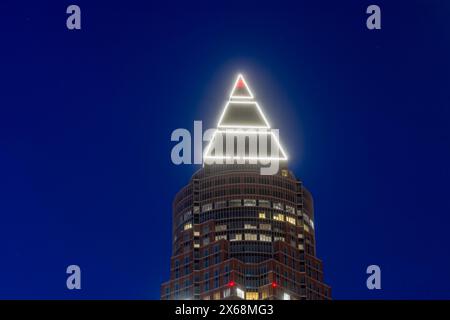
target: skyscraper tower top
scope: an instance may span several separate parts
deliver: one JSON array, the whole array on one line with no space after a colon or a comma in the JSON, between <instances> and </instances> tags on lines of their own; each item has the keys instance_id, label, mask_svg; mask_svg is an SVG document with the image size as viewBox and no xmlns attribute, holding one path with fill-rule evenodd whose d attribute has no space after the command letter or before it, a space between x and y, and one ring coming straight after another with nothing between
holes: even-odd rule
<instances>
[{"instance_id":1,"label":"skyscraper tower top","mask_svg":"<svg viewBox=\"0 0 450 320\"><path fill-rule=\"evenodd\" d=\"M294 300L331 298L331 288L324 283L321 260L316 257L314 211L312 195L287 167L286 157L273 131L243 77L239 75L204 156L205 166L194 174L188 184L176 194L173 204L173 228L171 268L170 280L161 285L161 299L275 299ZM270 175L262 174L259 167L261 161L282 162L281 169ZM264 139L273 138L266 156L264 158ZM205 163L210 158L223 161L212 165ZM279 154L271 153L278 150Z\"/></svg>"},{"instance_id":2,"label":"skyscraper tower top","mask_svg":"<svg viewBox=\"0 0 450 320\"><path fill-rule=\"evenodd\" d=\"M272 129L263 111L259 105L244 78L242 74L238 74L228 101L225 106L218 121L217 128L204 152L204 159L206 164L222 164L224 160L229 164L237 163L240 164L246 163L255 164L262 161L283 161L287 160L287 155L280 143L278 136L278 130Z\"/></svg>"}]
</instances>

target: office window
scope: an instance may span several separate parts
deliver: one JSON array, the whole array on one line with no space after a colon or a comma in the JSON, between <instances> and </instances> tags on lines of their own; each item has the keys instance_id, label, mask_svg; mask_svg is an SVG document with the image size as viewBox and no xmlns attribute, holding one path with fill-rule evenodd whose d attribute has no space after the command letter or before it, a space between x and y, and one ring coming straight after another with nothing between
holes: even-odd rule
<instances>
[{"instance_id":1,"label":"office window","mask_svg":"<svg viewBox=\"0 0 450 320\"><path fill-rule=\"evenodd\" d=\"M304 230L307 232L311 231L310 230L308 226L309 225L304 224Z\"/></svg>"},{"instance_id":2,"label":"office window","mask_svg":"<svg viewBox=\"0 0 450 320\"><path fill-rule=\"evenodd\" d=\"M285 238L284 237L276 236L274 237L274 241L285 241Z\"/></svg>"},{"instance_id":3,"label":"office window","mask_svg":"<svg viewBox=\"0 0 450 320\"><path fill-rule=\"evenodd\" d=\"M265 219L266 217L266 213L264 212L259 212L259 218L261 219Z\"/></svg>"},{"instance_id":4,"label":"office window","mask_svg":"<svg viewBox=\"0 0 450 320\"><path fill-rule=\"evenodd\" d=\"M259 206L261 207L265 207L270 208L270 201L266 200L259 200Z\"/></svg>"},{"instance_id":5,"label":"office window","mask_svg":"<svg viewBox=\"0 0 450 320\"><path fill-rule=\"evenodd\" d=\"M257 229L256 225L250 224L244 224L244 229Z\"/></svg>"},{"instance_id":6,"label":"office window","mask_svg":"<svg viewBox=\"0 0 450 320\"><path fill-rule=\"evenodd\" d=\"M296 223L296 222L295 218L287 216L286 217L286 221L290 223L291 224L295 225Z\"/></svg>"},{"instance_id":7,"label":"office window","mask_svg":"<svg viewBox=\"0 0 450 320\"><path fill-rule=\"evenodd\" d=\"M256 206L256 200L254 199L244 199L244 206Z\"/></svg>"},{"instance_id":8,"label":"office window","mask_svg":"<svg viewBox=\"0 0 450 320\"><path fill-rule=\"evenodd\" d=\"M271 242L272 240L271 236L266 235L262 234L260 236L260 241L262 241Z\"/></svg>"},{"instance_id":9,"label":"office window","mask_svg":"<svg viewBox=\"0 0 450 320\"><path fill-rule=\"evenodd\" d=\"M238 207L242 205L242 203L241 199L237 199L233 200L230 200L229 203L230 207Z\"/></svg>"},{"instance_id":10,"label":"office window","mask_svg":"<svg viewBox=\"0 0 450 320\"><path fill-rule=\"evenodd\" d=\"M245 297L244 292L242 289L238 288L237 287L236 292L237 296L242 299L246 298Z\"/></svg>"},{"instance_id":11,"label":"office window","mask_svg":"<svg viewBox=\"0 0 450 320\"><path fill-rule=\"evenodd\" d=\"M295 208L292 207L288 205L286 205L286 210L288 213L295 214Z\"/></svg>"},{"instance_id":12,"label":"office window","mask_svg":"<svg viewBox=\"0 0 450 320\"><path fill-rule=\"evenodd\" d=\"M284 169L283 170L282 168L281 173L283 177L288 177L288 170Z\"/></svg>"},{"instance_id":13,"label":"office window","mask_svg":"<svg viewBox=\"0 0 450 320\"><path fill-rule=\"evenodd\" d=\"M230 296L231 292L230 288L228 288L224 290L223 293L223 297L225 298Z\"/></svg>"},{"instance_id":14,"label":"office window","mask_svg":"<svg viewBox=\"0 0 450 320\"><path fill-rule=\"evenodd\" d=\"M220 290L219 292L215 292L213 296L213 299L216 300L220 300Z\"/></svg>"},{"instance_id":15,"label":"office window","mask_svg":"<svg viewBox=\"0 0 450 320\"><path fill-rule=\"evenodd\" d=\"M192 223L186 223L184 226L184 230L187 230L192 228Z\"/></svg>"},{"instance_id":16,"label":"office window","mask_svg":"<svg viewBox=\"0 0 450 320\"><path fill-rule=\"evenodd\" d=\"M246 298L244 299L249 300L258 300L259 297L258 292L246 292Z\"/></svg>"},{"instance_id":17,"label":"office window","mask_svg":"<svg viewBox=\"0 0 450 320\"><path fill-rule=\"evenodd\" d=\"M273 219L279 221L284 221L284 215L280 213L274 213L273 215Z\"/></svg>"},{"instance_id":18,"label":"office window","mask_svg":"<svg viewBox=\"0 0 450 320\"><path fill-rule=\"evenodd\" d=\"M278 202L274 202L273 204L273 208L282 210L283 208L283 207L282 203Z\"/></svg>"},{"instance_id":19,"label":"office window","mask_svg":"<svg viewBox=\"0 0 450 320\"><path fill-rule=\"evenodd\" d=\"M227 225L225 224L221 224L223 225L216 225L215 227L215 231L218 232L227 230Z\"/></svg>"},{"instance_id":20,"label":"office window","mask_svg":"<svg viewBox=\"0 0 450 320\"><path fill-rule=\"evenodd\" d=\"M219 236L215 236L215 241L222 240L222 239L227 240L227 235L217 235Z\"/></svg>"},{"instance_id":21,"label":"office window","mask_svg":"<svg viewBox=\"0 0 450 320\"><path fill-rule=\"evenodd\" d=\"M303 251L304 249L304 245L303 244L299 244L298 247L298 249Z\"/></svg>"},{"instance_id":22,"label":"office window","mask_svg":"<svg viewBox=\"0 0 450 320\"><path fill-rule=\"evenodd\" d=\"M261 299L267 299L268 297L268 290L266 289L262 291L261 295Z\"/></svg>"},{"instance_id":23,"label":"office window","mask_svg":"<svg viewBox=\"0 0 450 320\"><path fill-rule=\"evenodd\" d=\"M259 224L260 230L271 230L271 224L260 224L260 226Z\"/></svg>"},{"instance_id":24,"label":"office window","mask_svg":"<svg viewBox=\"0 0 450 320\"><path fill-rule=\"evenodd\" d=\"M231 234L230 241L238 241L242 240L242 234L233 234L232 236Z\"/></svg>"},{"instance_id":25,"label":"office window","mask_svg":"<svg viewBox=\"0 0 450 320\"><path fill-rule=\"evenodd\" d=\"M226 201L220 201L215 203L215 208L218 209L225 208L226 206Z\"/></svg>"},{"instance_id":26,"label":"office window","mask_svg":"<svg viewBox=\"0 0 450 320\"><path fill-rule=\"evenodd\" d=\"M257 240L257 236L256 234L252 234L246 233L245 236L245 240L248 240L253 241Z\"/></svg>"},{"instance_id":27,"label":"office window","mask_svg":"<svg viewBox=\"0 0 450 320\"><path fill-rule=\"evenodd\" d=\"M212 208L212 203L209 203L202 206L202 212L206 212L212 210L213 206Z\"/></svg>"},{"instance_id":28,"label":"office window","mask_svg":"<svg viewBox=\"0 0 450 320\"><path fill-rule=\"evenodd\" d=\"M193 212L189 211L185 213L184 214L184 221L188 220L191 216L193 214L191 213Z\"/></svg>"}]
</instances>

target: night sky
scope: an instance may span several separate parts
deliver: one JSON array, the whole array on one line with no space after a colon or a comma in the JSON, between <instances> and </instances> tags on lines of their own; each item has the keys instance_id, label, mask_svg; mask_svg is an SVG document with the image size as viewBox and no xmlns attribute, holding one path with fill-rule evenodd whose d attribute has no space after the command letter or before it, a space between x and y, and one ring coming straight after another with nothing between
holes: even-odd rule
<instances>
[{"instance_id":1,"label":"night sky","mask_svg":"<svg viewBox=\"0 0 450 320\"><path fill-rule=\"evenodd\" d=\"M290 167L314 195L318 257L323 258L325 281L332 287L334 299L450 299L450 195L450 34L448 1L331 1L259 2L234 1L182 2L148 1L0 1L0 298L79 299L159 299L160 284L168 279L171 248L171 203L176 193L200 166L171 164L171 131L180 127L193 131L194 120L202 120L205 129L215 126L237 73L242 72L273 127L280 129L280 139L290 158ZM66 27L66 7L75 2L82 10L82 30L70 32ZM382 8L382 30L369 31L366 27L366 6L376 3ZM381 266L383 290L371 291L366 288L366 266L373 264ZM66 266L77 263L82 269L82 290L66 290Z\"/></svg>"}]
</instances>

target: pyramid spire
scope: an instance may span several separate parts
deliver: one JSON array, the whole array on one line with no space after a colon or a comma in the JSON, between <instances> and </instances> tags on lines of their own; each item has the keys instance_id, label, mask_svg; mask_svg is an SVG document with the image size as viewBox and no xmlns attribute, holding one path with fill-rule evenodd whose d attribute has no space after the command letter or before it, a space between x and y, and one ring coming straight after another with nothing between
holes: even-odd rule
<instances>
[{"instance_id":1,"label":"pyramid spire","mask_svg":"<svg viewBox=\"0 0 450 320\"><path fill-rule=\"evenodd\" d=\"M221 160L244 162L248 160L252 161L265 160L287 160L286 154L281 146L277 135L278 131L271 129L270 125L261 108L255 100L251 91L242 74L239 74L236 79L229 100L226 104L217 124L217 129L214 133L204 153L204 160ZM237 137L237 146L233 145Z\"/></svg>"},{"instance_id":2,"label":"pyramid spire","mask_svg":"<svg viewBox=\"0 0 450 320\"><path fill-rule=\"evenodd\" d=\"M242 74L239 74L236 80L231 93L230 95L230 99L253 99L254 97L247 84Z\"/></svg>"}]
</instances>

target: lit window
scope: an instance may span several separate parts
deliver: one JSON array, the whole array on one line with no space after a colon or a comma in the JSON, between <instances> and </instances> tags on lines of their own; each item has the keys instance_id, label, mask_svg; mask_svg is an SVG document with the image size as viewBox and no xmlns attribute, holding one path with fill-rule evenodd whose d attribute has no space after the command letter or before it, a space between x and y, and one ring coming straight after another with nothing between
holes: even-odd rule
<instances>
[{"instance_id":1,"label":"lit window","mask_svg":"<svg viewBox=\"0 0 450 320\"><path fill-rule=\"evenodd\" d=\"M215 300L220 300L220 292L215 292L213 298Z\"/></svg>"},{"instance_id":2,"label":"lit window","mask_svg":"<svg viewBox=\"0 0 450 320\"><path fill-rule=\"evenodd\" d=\"M309 228L305 223L304 225L304 230L307 232L309 232Z\"/></svg>"},{"instance_id":3,"label":"lit window","mask_svg":"<svg viewBox=\"0 0 450 320\"><path fill-rule=\"evenodd\" d=\"M231 292L230 288L228 288L224 290L223 293L223 297L225 298L230 296Z\"/></svg>"},{"instance_id":4,"label":"lit window","mask_svg":"<svg viewBox=\"0 0 450 320\"><path fill-rule=\"evenodd\" d=\"M303 251L304 249L304 245L303 244L299 244L298 247L298 249Z\"/></svg>"},{"instance_id":5,"label":"lit window","mask_svg":"<svg viewBox=\"0 0 450 320\"><path fill-rule=\"evenodd\" d=\"M265 219L266 217L266 216L265 212L259 212L259 218L261 219Z\"/></svg>"},{"instance_id":6,"label":"lit window","mask_svg":"<svg viewBox=\"0 0 450 320\"><path fill-rule=\"evenodd\" d=\"M199 235L200 237L200 232L198 231L194 231L194 236L198 237Z\"/></svg>"},{"instance_id":7,"label":"lit window","mask_svg":"<svg viewBox=\"0 0 450 320\"><path fill-rule=\"evenodd\" d=\"M261 294L261 299L267 299L268 297L268 290L263 290Z\"/></svg>"},{"instance_id":8,"label":"lit window","mask_svg":"<svg viewBox=\"0 0 450 320\"><path fill-rule=\"evenodd\" d=\"M309 223L310 220L308 215L304 214L303 213L303 217L305 221Z\"/></svg>"},{"instance_id":9,"label":"lit window","mask_svg":"<svg viewBox=\"0 0 450 320\"><path fill-rule=\"evenodd\" d=\"M284 215L280 213L276 214L274 214L273 217L274 220L280 221L284 221Z\"/></svg>"},{"instance_id":10,"label":"lit window","mask_svg":"<svg viewBox=\"0 0 450 320\"><path fill-rule=\"evenodd\" d=\"M194 243L194 248L199 248L200 246L200 244L198 243Z\"/></svg>"},{"instance_id":11,"label":"lit window","mask_svg":"<svg viewBox=\"0 0 450 320\"><path fill-rule=\"evenodd\" d=\"M285 241L285 238L284 237L276 236L275 238L274 236L274 241Z\"/></svg>"},{"instance_id":12,"label":"lit window","mask_svg":"<svg viewBox=\"0 0 450 320\"><path fill-rule=\"evenodd\" d=\"M195 213L199 213L200 209L199 206L194 206L193 211Z\"/></svg>"},{"instance_id":13,"label":"lit window","mask_svg":"<svg viewBox=\"0 0 450 320\"><path fill-rule=\"evenodd\" d=\"M287 177L288 175L288 171L286 169L282 169L282 171L281 172L283 177Z\"/></svg>"},{"instance_id":14,"label":"lit window","mask_svg":"<svg viewBox=\"0 0 450 320\"><path fill-rule=\"evenodd\" d=\"M259 206L261 207L265 207L270 208L270 201L266 200L259 200Z\"/></svg>"},{"instance_id":15,"label":"lit window","mask_svg":"<svg viewBox=\"0 0 450 320\"><path fill-rule=\"evenodd\" d=\"M256 200L254 199L244 199L244 206L256 206Z\"/></svg>"},{"instance_id":16,"label":"lit window","mask_svg":"<svg viewBox=\"0 0 450 320\"><path fill-rule=\"evenodd\" d=\"M273 208L282 210L283 209L283 205L279 202L274 202L273 204Z\"/></svg>"},{"instance_id":17,"label":"lit window","mask_svg":"<svg viewBox=\"0 0 450 320\"><path fill-rule=\"evenodd\" d=\"M242 202L240 199L236 199L234 200L230 200L229 204L231 208L232 207L237 207L241 206Z\"/></svg>"},{"instance_id":18,"label":"lit window","mask_svg":"<svg viewBox=\"0 0 450 320\"><path fill-rule=\"evenodd\" d=\"M288 213L295 214L295 208L290 206L286 205L286 210Z\"/></svg>"},{"instance_id":19,"label":"lit window","mask_svg":"<svg viewBox=\"0 0 450 320\"><path fill-rule=\"evenodd\" d=\"M203 300L210 300L210 296L209 295L204 297L203 296Z\"/></svg>"},{"instance_id":20,"label":"lit window","mask_svg":"<svg viewBox=\"0 0 450 320\"><path fill-rule=\"evenodd\" d=\"M215 241L222 240L222 239L226 240L227 239L227 235L217 235L219 236L215 236Z\"/></svg>"},{"instance_id":21,"label":"lit window","mask_svg":"<svg viewBox=\"0 0 450 320\"><path fill-rule=\"evenodd\" d=\"M187 230L192 228L192 223L186 223L184 226L184 230Z\"/></svg>"},{"instance_id":22,"label":"lit window","mask_svg":"<svg viewBox=\"0 0 450 320\"><path fill-rule=\"evenodd\" d=\"M313 220L310 220L310 224L313 229L314 229L314 224Z\"/></svg>"},{"instance_id":23,"label":"lit window","mask_svg":"<svg viewBox=\"0 0 450 320\"><path fill-rule=\"evenodd\" d=\"M266 235L262 234L260 236L260 241L264 241L268 242L272 241L272 240L271 236Z\"/></svg>"},{"instance_id":24,"label":"lit window","mask_svg":"<svg viewBox=\"0 0 450 320\"><path fill-rule=\"evenodd\" d=\"M202 206L202 212L206 212L212 210L212 203L209 203Z\"/></svg>"},{"instance_id":25,"label":"lit window","mask_svg":"<svg viewBox=\"0 0 450 320\"><path fill-rule=\"evenodd\" d=\"M296 224L296 222L295 218L287 216L286 217L286 221L294 225Z\"/></svg>"},{"instance_id":26,"label":"lit window","mask_svg":"<svg viewBox=\"0 0 450 320\"><path fill-rule=\"evenodd\" d=\"M285 293L283 295L283 300L290 300L291 298L289 294Z\"/></svg>"},{"instance_id":27,"label":"lit window","mask_svg":"<svg viewBox=\"0 0 450 320\"><path fill-rule=\"evenodd\" d=\"M298 238L303 239L304 238L303 234L298 234Z\"/></svg>"},{"instance_id":28,"label":"lit window","mask_svg":"<svg viewBox=\"0 0 450 320\"><path fill-rule=\"evenodd\" d=\"M238 288L237 287L236 292L237 296L242 299L244 299L245 295L244 297L244 291L242 289Z\"/></svg>"},{"instance_id":29,"label":"lit window","mask_svg":"<svg viewBox=\"0 0 450 320\"><path fill-rule=\"evenodd\" d=\"M227 225L225 224L221 224L223 225L217 225L215 226L215 230L216 232L223 231L227 230Z\"/></svg>"},{"instance_id":30,"label":"lit window","mask_svg":"<svg viewBox=\"0 0 450 320\"><path fill-rule=\"evenodd\" d=\"M260 224L260 226L259 224L260 230L271 230L271 224Z\"/></svg>"},{"instance_id":31,"label":"lit window","mask_svg":"<svg viewBox=\"0 0 450 320\"><path fill-rule=\"evenodd\" d=\"M231 235L230 240L231 241L238 241L242 240L242 234L233 234L235 235Z\"/></svg>"},{"instance_id":32,"label":"lit window","mask_svg":"<svg viewBox=\"0 0 450 320\"><path fill-rule=\"evenodd\" d=\"M259 297L258 292L246 292L246 296L245 299L248 300L258 300Z\"/></svg>"},{"instance_id":33,"label":"lit window","mask_svg":"<svg viewBox=\"0 0 450 320\"><path fill-rule=\"evenodd\" d=\"M256 229L257 228L256 225L250 224L244 224L244 229Z\"/></svg>"},{"instance_id":34,"label":"lit window","mask_svg":"<svg viewBox=\"0 0 450 320\"><path fill-rule=\"evenodd\" d=\"M255 234L250 234L246 233L245 236L245 240L253 241L257 240L257 235Z\"/></svg>"}]
</instances>

